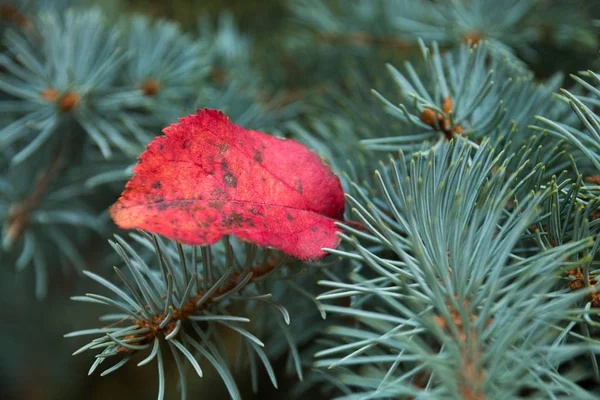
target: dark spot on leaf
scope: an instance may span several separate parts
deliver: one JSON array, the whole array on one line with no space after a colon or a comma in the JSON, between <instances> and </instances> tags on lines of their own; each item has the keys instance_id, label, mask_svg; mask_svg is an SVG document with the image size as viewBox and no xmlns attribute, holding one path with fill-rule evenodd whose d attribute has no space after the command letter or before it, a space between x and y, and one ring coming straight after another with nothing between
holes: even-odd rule
<instances>
[{"instance_id":1,"label":"dark spot on leaf","mask_svg":"<svg viewBox=\"0 0 600 400\"><path fill-rule=\"evenodd\" d=\"M313 226L308 229L312 232L316 232L318 230L317 227L315 227Z\"/></svg>"},{"instance_id":2,"label":"dark spot on leaf","mask_svg":"<svg viewBox=\"0 0 600 400\"><path fill-rule=\"evenodd\" d=\"M210 201L208 204L209 207L214 209L221 210L224 204L224 202L222 201Z\"/></svg>"},{"instance_id":3,"label":"dark spot on leaf","mask_svg":"<svg viewBox=\"0 0 600 400\"><path fill-rule=\"evenodd\" d=\"M302 181L300 180L296 180L295 183L296 183L296 187L297 191L301 194L303 194L303 190Z\"/></svg>"},{"instance_id":4,"label":"dark spot on leaf","mask_svg":"<svg viewBox=\"0 0 600 400\"><path fill-rule=\"evenodd\" d=\"M221 168L225 171L229 170L229 167L227 161L223 160L222 162L221 160Z\"/></svg>"},{"instance_id":5,"label":"dark spot on leaf","mask_svg":"<svg viewBox=\"0 0 600 400\"><path fill-rule=\"evenodd\" d=\"M197 221L197 224L200 228L205 229L209 228L216 220L215 218L211 217L207 217L203 220L201 220Z\"/></svg>"},{"instance_id":6,"label":"dark spot on leaf","mask_svg":"<svg viewBox=\"0 0 600 400\"><path fill-rule=\"evenodd\" d=\"M243 215L234 211L231 211L233 212L229 215L224 216L224 218L222 222L223 226L227 227L229 228L234 227L238 228L242 226L245 221Z\"/></svg>"},{"instance_id":7,"label":"dark spot on leaf","mask_svg":"<svg viewBox=\"0 0 600 400\"><path fill-rule=\"evenodd\" d=\"M182 147L183 149L187 149L192 143L192 141L191 140L187 140L183 142Z\"/></svg>"},{"instance_id":8,"label":"dark spot on leaf","mask_svg":"<svg viewBox=\"0 0 600 400\"><path fill-rule=\"evenodd\" d=\"M162 144L163 143L159 144L159 151L162 151L164 149L164 145Z\"/></svg>"},{"instance_id":9,"label":"dark spot on leaf","mask_svg":"<svg viewBox=\"0 0 600 400\"><path fill-rule=\"evenodd\" d=\"M210 198L216 200L228 199L228 194L220 187L216 187L210 194L211 195Z\"/></svg>"},{"instance_id":10,"label":"dark spot on leaf","mask_svg":"<svg viewBox=\"0 0 600 400\"><path fill-rule=\"evenodd\" d=\"M227 187L237 187L237 179L231 172L227 172L223 177L223 181Z\"/></svg>"},{"instance_id":11,"label":"dark spot on leaf","mask_svg":"<svg viewBox=\"0 0 600 400\"><path fill-rule=\"evenodd\" d=\"M253 158L256 161L260 163L263 161L261 152L257 150L255 150Z\"/></svg>"},{"instance_id":12,"label":"dark spot on leaf","mask_svg":"<svg viewBox=\"0 0 600 400\"><path fill-rule=\"evenodd\" d=\"M293 216L289 213L286 213L286 216L289 221L293 221L294 220Z\"/></svg>"},{"instance_id":13,"label":"dark spot on leaf","mask_svg":"<svg viewBox=\"0 0 600 400\"><path fill-rule=\"evenodd\" d=\"M157 181L155 182L151 185L153 189L161 189L162 187L162 185L160 181Z\"/></svg>"}]
</instances>

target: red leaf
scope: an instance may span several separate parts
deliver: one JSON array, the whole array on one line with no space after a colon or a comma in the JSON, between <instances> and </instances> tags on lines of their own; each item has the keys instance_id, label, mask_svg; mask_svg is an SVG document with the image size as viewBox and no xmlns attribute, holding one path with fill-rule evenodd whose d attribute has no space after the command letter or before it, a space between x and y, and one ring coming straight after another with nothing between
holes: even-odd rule
<instances>
[{"instance_id":1,"label":"red leaf","mask_svg":"<svg viewBox=\"0 0 600 400\"><path fill-rule=\"evenodd\" d=\"M197 112L164 129L165 136L155 138L141 155L131 178L118 202L111 207L111 216L120 228L138 228L162 235L186 244L203 245L215 243L224 235L232 234L259 245L274 247L302 260L316 260L325 256L322 247L335 248L339 243L335 221L343 218L345 203L344 193L338 178L318 155L296 141L278 138L256 131L246 130L232 123L221 112L205 109Z\"/></svg>"}]
</instances>

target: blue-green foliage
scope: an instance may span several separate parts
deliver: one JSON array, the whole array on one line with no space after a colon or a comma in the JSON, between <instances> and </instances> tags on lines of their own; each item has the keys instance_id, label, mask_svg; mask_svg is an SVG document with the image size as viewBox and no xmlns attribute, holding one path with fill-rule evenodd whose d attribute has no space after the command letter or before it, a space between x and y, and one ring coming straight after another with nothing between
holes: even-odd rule
<instances>
[{"instance_id":1,"label":"blue-green foliage","mask_svg":"<svg viewBox=\"0 0 600 400\"><path fill-rule=\"evenodd\" d=\"M380 46L390 48L415 42L424 61L387 66L395 85L377 85L372 100L351 91L332 115L325 113L312 117L309 124L291 124L290 131L321 153L343 175L353 212L347 218L360 220L364 228L344 223L343 246L329 251L339 256L352 272L319 282L330 290L319 296L325 310L346 323L329 327L330 339L323 339L310 383L328 389L327 398L516 398L520 396L594 398L597 394L583 390L579 383L599 380L597 308L599 208L598 172L598 78L591 71L576 79L581 87L555 94L564 82L560 72L547 81L538 80L519 56L533 61L547 28L561 44L580 43L588 22L573 23L580 10L568 10L551 2L521 2L451 1L447 2L357 1L306 1L288 3L305 30L298 37L298 44L312 34L316 44L337 52L345 44L376 58L370 47ZM378 160L391 153L391 160L381 165L375 179L369 179ZM309 381L296 392L303 393ZM400 151L414 156L397 156ZM343 155L353 153L352 161Z\"/></svg>"},{"instance_id":2,"label":"blue-green foliage","mask_svg":"<svg viewBox=\"0 0 600 400\"><path fill-rule=\"evenodd\" d=\"M111 374L133 360L139 366L156 364L159 400L171 395L170 376L175 376L182 400L200 380L188 380L210 366L221 378L231 399L242 399L245 382L260 397L264 381L279 389L280 398L305 398L314 387L328 398L353 399L429 398L434 399L597 398L600 294L597 288L600 263L600 75L590 71L571 76L577 84L565 90L562 70L544 81L531 70L543 46L596 48L598 30L582 8L555 0L312 0L284 1L292 19L268 51L255 51L265 42L240 32L231 13L222 14L216 24L201 17L195 31L187 32L175 22L126 14L111 22L99 8L84 7L84 1L19 0L0 26L0 184L1 268L35 271L36 297L44 298L57 270L73 267L100 285L100 292L72 299L111 309L94 327L65 336L95 336L75 352L96 351L90 373L108 364L101 375ZM238 125L300 140L316 151L340 176L348 198L346 220L340 221L342 244L322 262L307 264L228 236L213 246L189 247L141 231L111 240L112 259L101 245L110 230L107 207L116 200L146 144L164 128L197 108L218 108ZM288 394L281 381L290 375L298 384ZM108 275L104 266L117 265Z\"/></svg>"},{"instance_id":3,"label":"blue-green foliage","mask_svg":"<svg viewBox=\"0 0 600 400\"><path fill-rule=\"evenodd\" d=\"M127 18L122 22L125 27L125 35L128 47L132 53L126 62L123 77L123 85L140 90L146 97L146 103L143 108L148 118L153 118L152 128L157 125L163 125L174 121L186 111L184 107L185 101L195 94L206 83L205 79L214 60L209 51L209 41L195 40L188 35L182 33L178 24L162 21L151 22L147 17L137 16L131 18Z\"/></svg>"},{"instance_id":4,"label":"blue-green foliage","mask_svg":"<svg viewBox=\"0 0 600 400\"><path fill-rule=\"evenodd\" d=\"M91 294L73 298L74 300L97 303L111 307L116 313L104 315L100 320L112 322L109 326L70 333L67 337L90 335L100 335L74 353L98 349L96 359L89 371L90 375L107 360L117 359L102 375L116 371L141 352L146 356L137 365L142 366L156 360L158 371L158 399L165 397L165 377L164 350L169 349L175 359L179 373L181 397L185 399L187 389L186 364L189 363L200 377L204 375L195 354L211 363L224 382L232 399L242 398L228 361L234 354L226 345L223 338L228 330L241 337L236 365L240 368L250 368L253 391L258 391L258 365L262 364L273 385L277 388L277 378L268 356L275 357L286 351L290 351L293 368L302 380L302 368L297 346L313 335L320 325L315 323L311 329L302 329L298 323L290 326L290 314L284 303L300 318L305 315L311 321L317 314L316 302L301 285L293 282L296 274L304 272L299 263L279 253L225 239L219 245L189 248L173 243L165 243L161 238L143 233L131 236L138 244L151 249L153 257L147 259L119 235L111 244L127 268L124 272L115 266L122 288L91 272L85 274L111 292L110 296ZM289 299L292 291L298 295L291 303Z\"/></svg>"},{"instance_id":5,"label":"blue-green foliage","mask_svg":"<svg viewBox=\"0 0 600 400\"><path fill-rule=\"evenodd\" d=\"M1 146L16 142L21 148L13 158L13 163L18 163L33 155L43 147L59 146L64 142L81 141L76 135L82 130L107 158L111 156L113 147L133 155L137 152L130 135L120 118L126 107L138 105L142 99L137 91L125 91L116 86L118 75L127 55L120 46L120 33L116 27L109 27L99 10L80 11L68 10L63 14L53 10L40 12L34 20L35 32L8 31L4 37L8 52L2 55L2 66L6 69L0 78L0 89L11 97L1 102L0 111L15 114L16 121L0 130Z\"/></svg>"},{"instance_id":6,"label":"blue-green foliage","mask_svg":"<svg viewBox=\"0 0 600 400\"><path fill-rule=\"evenodd\" d=\"M558 326L579 297L556 286L556 274L574 264L566 261L568 257L589 247L592 241L587 238L558 247L526 254L514 252L527 227L534 222L545 194L538 192L520 200L519 207L507 208L507 203L514 197L519 186L532 184L540 175L541 164L532 169L524 162L517 171L507 172L509 158L494 150L487 140L474 152L467 144L453 141L435 151L406 160L402 154L389 165L382 165L376 176L380 188L377 197L386 200L382 208L357 187L357 197L349 198L358 219L368 228L368 232L355 232L355 236L342 235L352 249L351 253L331 249L332 253L355 260L356 266L347 282L343 280L320 282L331 289L318 297L323 300L342 297L352 297L350 307L324 305L326 312L351 317L349 324L329 328L340 344L319 351L317 365L341 369L334 379L347 389L344 399L413 396L425 398L516 398L525 388L538 397L565 396L576 398L595 398L570 381L559 379L557 368L571 356L588 351L599 352L598 342L584 340L566 344ZM366 246L376 242L388 251L372 252ZM547 379L555 385L543 383Z\"/></svg>"},{"instance_id":7,"label":"blue-green foliage","mask_svg":"<svg viewBox=\"0 0 600 400\"><path fill-rule=\"evenodd\" d=\"M563 89L561 98L565 103L569 104L581 122L583 126L580 127L560 121L555 121L553 117L542 113L538 120L542 123L542 127L534 128L538 130L547 130L551 133L564 139L575 146L586 155L593 164L597 172L600 171L600 118L593 108L600 106L600 75L592 71L583 72L581 77L572 74L572 77L586 92L580 95L569 90Z\"/></svg>"},{"instance_id":8,"label":"blue-green foliage","mask_svg":"<svg viewBox=\"0 0 600 400\"><path fill-rule=\"evenodd\" d=\"M552 94L559 86L562 80L558 77L546 85L533 84L533 74L492 49L486 41L473 47L463 44L457 52L449 52L441 56L436 41L430 50L420 42L427 72L423 78L419 76L411 64L405 63L406 72L402 73L392 66L388 67L399 89L402 100L397 107L391 100L379 95L389 112L408 125L413 125L416 133L397 137L364 140L363 143L373 150L393 151L401 148L406 151L421 147L424 140L438 145L450 137L474 143L483 138L497 138L509 136L514 129L520 136L512 135L512 139L519 146L527 135L526 126L533 121L536 113L554 115L560 113L560 103L553 102ZM427 112L439 116L429 121L425 118ZM445 101L451 101L451 107L445 109Z\"/></svg>"},{"instance_id":9,"label":"blue-green foliage","mask_svg":"<svg viewBox=\"0 0 600 400\"><path fill-rule=\"evenodd\" d=\"M68 172L60 178L56 175L65 174L64 164L65 160L64 154L55 154L52 158L38 159L37 163L25 162L11 168L0 176L0 223L2 231L2 245L0 252L3 261L8 259L18 272L32 265L35 271L35 295L40 299L46 296L49 276L57 264L74 266L79 272L85 268L86 263L78 248L94 231L99 232L104 228L102 220L86 201L89 194L80 179Z\"/></svg>"}]
</instances>

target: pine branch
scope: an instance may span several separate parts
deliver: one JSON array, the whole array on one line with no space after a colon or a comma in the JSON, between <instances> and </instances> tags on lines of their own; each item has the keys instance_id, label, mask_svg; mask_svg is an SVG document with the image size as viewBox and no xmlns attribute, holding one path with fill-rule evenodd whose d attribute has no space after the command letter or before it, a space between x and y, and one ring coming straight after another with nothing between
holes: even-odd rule
<instances>
[{"instance_id":1,"label":"pine branch","mask_svg":"<svg viewBox=\"0 0 600 400\"><path fill-rule=\"evenodd\" d=\"M12 205L9 211L8 220L6 225L3 243L3 248L7 249L13 243L21 238L27 227L32 212L37 208L45 194L47 188L50 181L62 166L64 159L60 148L55 154L48 168L39 175L30 194L24 198L18 203Z\"/></svg>"},{"instance_id":2,"label":"pine branch","mask_svg":"<svg viewBox=\"0 0 600 400\"><path fill-rule=\"evenodd\" d=\"M102 349L91 369L90 374L106 359L117 355L119 361L102 374L108 374L122 367L133 355L142 351L151 352L139 365L144 365L154 359L158 359L159 376L165 375L161 345L168 344L176 359L183 355L201 376L195 353L198 352L214 366L224 381L232 398L241 398L227 362L229 352L218 342L219 327L224 327L240 335L251 356L258 355L272 378L273 384L277 385L269 360L262 349L264 343L251 332L262 331L261 326L252 324L249 316L263 322L261 310L274 307L283 315L286 325L290 323L290 315L283 306L269 299L271 294L263 292L266 282L276 282L293 277L286 272L291 272L294 266L286 256L259 249L252 245L242 246L226 239L221 246L185 248L178 244L168 246L158 237L145 234L140 239L148 246L153 246L159 268L151 267L128 243L118 236L111 244L127 266L127 275L119 269L114 268L124 289L89 271L85 274L115 294L115 298L92 294L72 299L80 301L99 303L115 308L119 314L109 314L103 319L116 321L107 326L70 333L68 337L93 334L101 336L82 347L75 354L92 349ZM296 341L289 336L286 341L293 354L297 354ZM159 381L159 399L165 394L164 381ZM238 260L236 255L245 253L246 259ZM288 335L283 324L278 331ZM185 375L180 371L180 380L185 383ZM301 377L301 365L297 363L298 372ZM180 396L185 397L184 384ZM243 328L239 324L248 324L249 328ZM269 311L269 319L274 319Z\"/></svg>"},{"instance_id":3,"label":"pine branch","mask_svg":"<svg viewBox=\"0 0 600 400\"><path fill-rule=\"evenodd\" d=\"M13 164L18 164L51 144L55 145L57 135L64 130L65 125L74 125L82 129L108 159L112 154L111 145L131 154L137 154L138 150L124 128L119 122L119 109L130 106L140 106L143 99L135 92L115 89L116 76L126 57L119 47L120 34L117 28L108 29L102 15L98 10L82 11L68 10L63 16L55 11L41 12L33 22L39 32L38 38L10 31L6 35L6 44L10 55L4 54L0 57L0 63L5 70L0 77L0 90L10 95L9 99L0 102L0 113L17 112L19 119L0 130L0 145L5 146L16 143L22 147L12 160ZM70 140L63 137L58 141L64 143Z\"/></svg>"},{"instance_id":4,"label":"pine branch","mask_svg":"<svg viewBox=\"0 0 600 400\"><path fill-rule=\"evenodd\" d=\"M350 324L333 327L329 332L345 340L319 352L316 367L347 367L337 374L339 381L355 393L340 398L407 396L430 396L454 398L507 398L517 396L522 389L549 396L562 394L583 398L594 398L573 382L559 379L556 370L567 350L571 356L589 351L596 354L599 349L596 341L582 338L570 345L557 340L556 324L569 318L570 309L581 295L555 289L557 272L578 264L565 259L590 248L589 238L548 249L517 255L518 244L535 218L544 196L535 193L519 200L518 206L510 207L510 199L515 197L520 184L535 185L537 165L530 173L524 163L518 171L506 174L509 161L484 141L475 152L466 144L453 140L426 154L420 154L408 162L401 156L389 166L383 164L376 176L386 208L376 205L357 187L358 198L349 197L359 220L368 227L371 238L392 252L372 251L364 247L364 237L342 235L352 250L335 254L360 260L364 267L350 276L353 285L345 287L342 282L320 282L331 289L319 298L352 297L352 305L348 307L325 305L326 312L351 317ZM541 383L544 378L558 383L553 386ZM422 372L427 383L424 387L419 377ZM359 368L370 370L365 374Z\"/></svg>"},{"instance_id":5,"label":"pine branch","mask_svg":"<svg viewBox=\"0 0 600 400\"><path fill-rule=\"evenodd\" d=\"M473 48L464 45L456 54L450 53L442 56L436 43L430 49L420 42L422 52L428 74L422 78L418 76L411 64L406 63L406 74L402 73L390 66L388 68L400 90L402 102L397 106L375 91L375 95L382 101L386 110L407 126L412 126L414 133L403 136L368 139L361 141L367 149L379 151L416 151L423 141L438 145L447 140L454 138L466 141L475 147L482 138L499 138L508 136L515 130L521 137L513 136L516 145L520 145L525 138L525 127L532 121L531 112L541 110L553 115L560 112L560 104L553 102L551 94L558 82L551 82L549 86L538 86L533 84L530 72L521 69L497 53L484 42Z\"/></svg>"},{"instance_id":6,"label":"pine branch","mask_svg":"<svg viewBox=\"0 0 600 400\"><path fill-rule=\"evenodd\" d=\"M548 128L534 127L532 129L541 130L546 130L552 134L561 138L572 144L587 156L593 164L597 171L600 170L600 158L598 155L600 151L600 117L589 107L595 107L600 106L600 75L591 71L581 74L590 79L591 83L577 76L572 75L573 79L589 93L589 96L577 95L565 89L562 90L562 100L569 104L576 115L583 125L583 129L558 121L554 121L552 117L546 116L542 113L536 118L541 122Z\"/></svg>"},{"instance_id":7,"label":"pine branch","mask_svg":"<svg viewBox=\"0 0 600 400\"><path fill-rule=\"evenodd\" d=\"M84 200L87 193L80 180L66 169L64 148L60 148L50 159L40 157L36 162L27 162L7 169L0 177L0 223L2 227L2 257L13 263L18 272L30 265L34 266L36 278L36 297L41 298L45 297L49 278L49 270L57 264L74 266L78 270L84 270L86 262L78 249L79 245L93 232L100 232L105 226Z\"/></svg>"}]
</instances>

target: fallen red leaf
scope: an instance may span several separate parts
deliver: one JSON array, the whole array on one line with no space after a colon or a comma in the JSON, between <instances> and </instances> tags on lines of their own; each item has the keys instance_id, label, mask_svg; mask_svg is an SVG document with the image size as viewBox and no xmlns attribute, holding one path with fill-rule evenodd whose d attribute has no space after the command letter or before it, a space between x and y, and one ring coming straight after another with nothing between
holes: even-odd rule
<instances>
[{"instance_id":1,"label":"fallen red leaf","mask_svg":"<svg viewBox=\"0 0 600 400\"><path fill-rule=\"evenodd\" d=\"M155 138L141 155L131 178L118 202L111 207L111 217L120 228L139 228L191 245L205 245L215 243L224 235L233 235L262 246L271 246L302 260L318 260L326 255L321 248L335 248L339 243L335 221L343 218L345 203L344 193L338 178L318 155L296 141L274 137L257 131L246 130L234 124L221 112L207 109L197 112L164 129L165 136Z\"/></svg>"}]
</instances>

